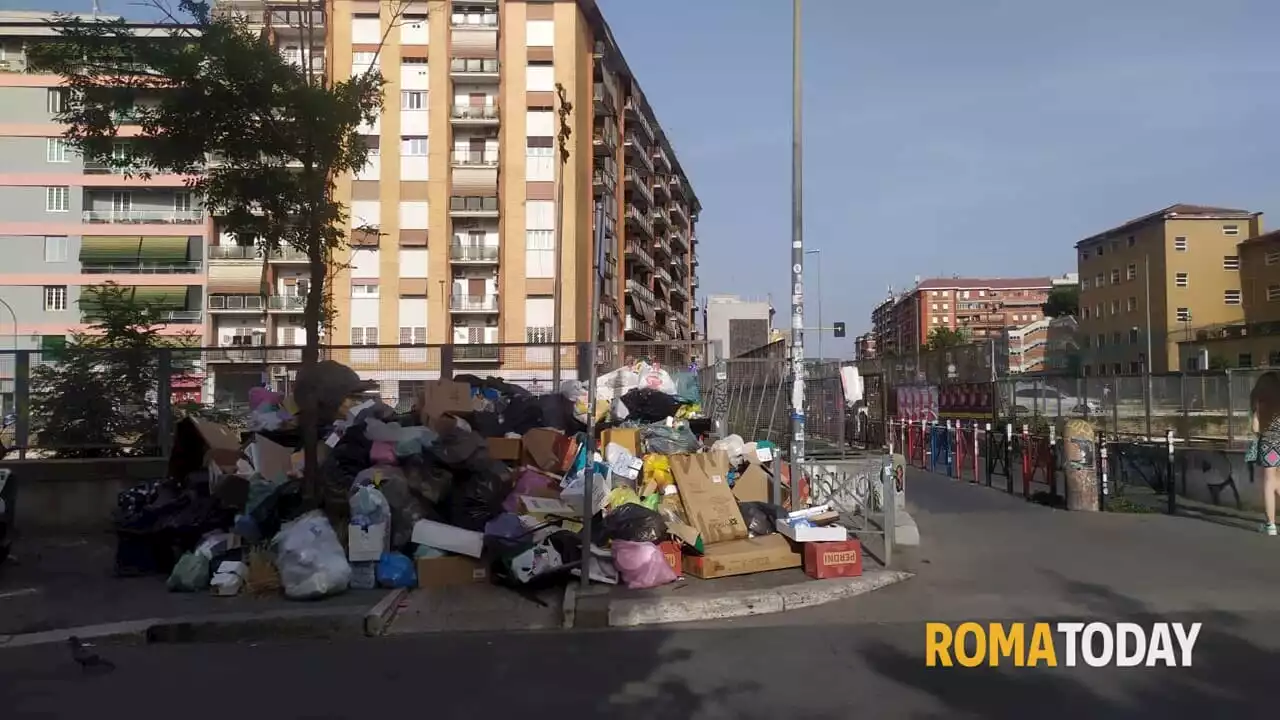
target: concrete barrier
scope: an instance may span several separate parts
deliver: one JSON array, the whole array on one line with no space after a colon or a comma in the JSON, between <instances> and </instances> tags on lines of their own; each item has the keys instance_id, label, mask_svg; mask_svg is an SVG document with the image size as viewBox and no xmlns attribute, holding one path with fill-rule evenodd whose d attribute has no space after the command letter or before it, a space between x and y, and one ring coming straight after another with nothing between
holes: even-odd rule
<instances>
[{"instance_id":1,"label":"concrete barrier","mask_svg":"<svg viewBox=\"0 0 1280 720\"><path fill-rule=\"evenodd\" d=\"M110 527L110 520L120 491L142 482L164 478L168 464L163 458L107 458L103 459L63 459L5 460L0 466L12 471L12 482L16 482L14 522L18 531L25 533L70 533L101 531Z\"/></svg>"}]
</instances>

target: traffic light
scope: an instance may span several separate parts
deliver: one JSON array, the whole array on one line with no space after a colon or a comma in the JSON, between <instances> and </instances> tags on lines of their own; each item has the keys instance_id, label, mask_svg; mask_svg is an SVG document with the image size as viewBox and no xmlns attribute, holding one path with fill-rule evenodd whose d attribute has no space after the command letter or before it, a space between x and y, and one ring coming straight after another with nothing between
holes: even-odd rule
<instances>
[{"instance_id":1,"label":"traffic light","mask_svg":"<svg viewBox=\"0 0 1280 720\"><path fill-rule=\"evenodd\" d=\"M846 335L846 326L845 322L835 322L833 328L834 332L833 334L835 338L844 338Z\"/></svg>"}]
</instances>

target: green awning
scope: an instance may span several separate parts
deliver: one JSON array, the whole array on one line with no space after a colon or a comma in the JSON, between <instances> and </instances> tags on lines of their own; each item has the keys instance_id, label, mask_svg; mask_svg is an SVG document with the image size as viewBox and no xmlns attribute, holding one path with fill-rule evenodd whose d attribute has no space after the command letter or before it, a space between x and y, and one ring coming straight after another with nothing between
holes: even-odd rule
<instances>
[{"instance_id":1,"label":"green awning","mask_svg":"<svg viewBox=\"0 0 1280 720\"><path fill-rule=\"evenodd\" d=\"M166 309L186 309L188 288L184 286L129 286L124 288L137 302L149 304L156 307ZM79 305L82 311L87 317L96 316L96 312L99 302L92 286L85 286L82 291Z\"/></svg>"},{"instance_id":2,"label":"green awning","mask_svg":"<svg viewBox=\"0 0 1280 720\"><path fill-rule=\"evenodd\" d=\"M179 263L187 262L189 241L188 236L83 236L79 259L82 264L97 265L119 265L145 263L152 264Z\"/></svg>"}]
</instances>

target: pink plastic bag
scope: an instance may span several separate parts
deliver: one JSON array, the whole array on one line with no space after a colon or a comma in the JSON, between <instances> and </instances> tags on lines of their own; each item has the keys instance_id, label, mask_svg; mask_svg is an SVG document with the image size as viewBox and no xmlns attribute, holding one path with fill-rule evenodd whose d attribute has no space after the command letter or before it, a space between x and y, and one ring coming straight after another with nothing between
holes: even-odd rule
<instances>
[{"instance_id":1,"label":"pink plastic bag","mask_svg":"<svg viewBox=\"0 0 1280 720\"><path fill-rule=\"evenodd\" d=\"M264 387L255 387L250 389L248 398L249 402L250 410L255 410L259 407L265 404L270 405L279 405L283 398L282 395Z\"/></svg>"},{"instance_id":2,"label":"pink plastic bag","mask_svg":"<svg viewBox=\"0 0 1280 720\"><path fill-rule=\"evenodd\" d=\"M659 547L653 543L613 540L612 545L614 563L627 587L633 589L643 589L657 587L675 581L678 577L666 560Z\"/></svg>"},{"instance_id":3,"label":"pink plastic bag","mask_svg":"<svg viewBox=\"0 0 1280 720\"><path fill-rule=\"evenodd\" d=\"M373 465L396 465L395 444L389 442L377 441L372 443L370 454L370 459Z\"/></svg>"},{"instance_id":4,"label":"pink plastic bag","mask_svg":"<svg viewBox=\"0 0 1280 720\"><path fill-rule=\"evenodd\" d=\"M539 491L544 491L553 486L553 481L546 476L531 469L525 469L516 481L514 490L509 494L503 504L503 509L508 512L515 513L519 511L519 497L523 495L536 495Z\"/></svg>"}]
</instances>

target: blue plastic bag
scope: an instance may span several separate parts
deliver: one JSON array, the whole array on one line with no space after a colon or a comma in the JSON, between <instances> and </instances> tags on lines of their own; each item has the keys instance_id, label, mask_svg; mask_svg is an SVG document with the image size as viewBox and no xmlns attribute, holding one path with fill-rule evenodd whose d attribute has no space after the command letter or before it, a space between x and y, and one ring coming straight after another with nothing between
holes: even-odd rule
<instances>
[{"instance_id":1,"label":"blue plastic bag","mask_svg":"<svg viewBox=\"0 0 1280 720\"><path fill-rule=\"evenodd\" d=\"M687 371L677 371L672 373L673 378L676 388L675 396L680 400L687 403L697 403L701 402L701 393L698 376L695 372Z\"/></svg>"},{"instance_id":2,"label":"blue plastic bag","mask_svg":"<svg viewBox=\"0 0 1280 720\"><path fill-rule=\"evenodd\" d=\"M410 558L398 552L387 552L382 555L378 562L376 573L377 582L380 587L392 589L401 588L412 588L417 586L416 570L414 563Z\"/></svg>"}]
</instances>

